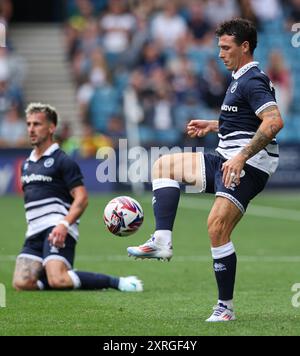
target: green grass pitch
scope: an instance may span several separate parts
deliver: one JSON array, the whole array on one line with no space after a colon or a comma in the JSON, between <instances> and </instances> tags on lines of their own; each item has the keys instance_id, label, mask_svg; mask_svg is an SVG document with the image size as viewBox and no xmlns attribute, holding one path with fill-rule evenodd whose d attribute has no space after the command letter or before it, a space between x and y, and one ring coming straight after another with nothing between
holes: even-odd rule
<instances>
[{"instance_id":1,"label":"green grass pitch","mask_svg":"<svg viewBox=\"0 0 300 356\"><path fill-rule=\"evenodd\" d=\"M10 285L14 266L14 259L24 240L25 222L22 197L0 197L1 224L0 255L0 282L6 286L6 308L0 308L0 335L141 335L145 336L226 335L300 335L300 309L292 305L292 298L295 293L291 289L295 283L300 283L300 233L300 193L264 193L255 199L247 213L234 232L233 239L238 257L238 266L235 295L235 309L238 321L228 323L210 324L204 322L216 301L217 296L205 220L214 199L208 196L182 195L174 232L174 256L171 262L144 261L127 258L126 246L143 243L150 236L154 222L151 206L151 194L137 198L143 206L145 213L144 223L139 232L132 236L124 238L116 237L107 232L102 221L103 207L113 196L91 196L89 206L81 221L81 235L74 266L78 269L120 275L136 275L144 280L144 293L123 293L113 290L89 292L85 291L41 292L15 292Z\"/></svg>"}]
</instances>

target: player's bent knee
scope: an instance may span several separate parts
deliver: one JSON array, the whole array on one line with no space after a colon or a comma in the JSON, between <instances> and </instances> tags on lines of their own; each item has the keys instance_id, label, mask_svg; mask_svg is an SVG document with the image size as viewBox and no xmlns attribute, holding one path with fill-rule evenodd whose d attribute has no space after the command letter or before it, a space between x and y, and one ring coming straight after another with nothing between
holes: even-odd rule
<instances>
[{"instance_id":1,"label":"player's bent knee","mask_svg":"<svg viewBox=\"0 0 300 356\"><path fill-rule=\"evenodd\" d=\"M65 289L70 288L73 286L72 282L68 273L68 268L64 263L64 262L57 260L51 260L46 263L45 267L48 283L51 289Z\"/></svg>"},{"instance_id":2,"label":"player's bent knee","mask_svg":"<svg viewBox=\"0 0 300 356\"><path fill-rule=\"evenodd\" d=\"M153 164L152 175L153 179L165 178L169 178L172 179L173 175L173 162L172 155L164 155L155 161L154 166Z\"/></svg>"},{"instance_id":3,"label":"player's bent knee","mask_svg":"<svg viewBox=\"0 0 300 356\"><path fill-rule=\"evenodd\" d=\"M208 224L208 233L211 240L213 244L222 244L228 242L229 238L229 236L227 236L226 229L226 219L224 216L220 215L216 215L212 216L209 216L207 224Z\"/></svg>"},{"instance_id":4,"label":"player's bent knee","mask_svg":"<svg viewBox=\"0 0 300 356\"><path fill-rule=\"evenodd\" d=\"M203 169L202 171L201 165L203 168L204 162L204 158L202 153L176 153L172 154L168 154L161 157L154 163L152 174L152 179L156 179L165 178L174 180L180 183L185 183L197 187L198 191L201 192L205 189L203 182L204 182Z\"/></svg>"},{"instance_id":5,"label":"player's bent knee","mask_svg":"<svg viewBox=\"0 0 300 356\"><path fill-rule=\"evenodd\" d=\"M53 289L63 289L70 288L70 284L68 279L64 276L48 276L48 280L49 286Z\"/></svg>"},{"instance_id":6,"label":"player's bent knee","mask_svg":"<svg viewBox=\"0 0 300 356\"><path fill-rule=\"evenodd\" d=\"M12 285L15 290L20 291L26 291L35 290L37 289L37 285L35 280L24 280L14 279Z\"/></svg>"}]
</instances>

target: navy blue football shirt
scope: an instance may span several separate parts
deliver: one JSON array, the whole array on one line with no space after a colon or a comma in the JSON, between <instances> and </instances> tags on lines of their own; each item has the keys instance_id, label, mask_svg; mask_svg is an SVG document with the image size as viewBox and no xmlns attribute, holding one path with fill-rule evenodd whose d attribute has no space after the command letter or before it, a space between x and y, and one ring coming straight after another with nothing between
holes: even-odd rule
<instances>
[{"instance_id":1,"label":"navy blue football shirt","mask_svg":"<svg viewBox=\"0 0 300 356\"><path fill-rule=\"evenodd\" d=\"M74 161L59 148L58 144L54 144L46 150L41 158L36 160L34 149L29 157L22 165L21 179L24 195L26 218L28 226L26 236L29 237L50 227L54 226L67 215L70 207L73 201L70 191L74 188L83 184L83 177L79 167ZM70 227L69 232L76 240L78 235L78 221Z\"/></svg>"},{"instance_id":2,"label":"navy blue football shirt","mask_svg":"<svg viewBox=\"0 0 300 356\"><path fill-rule=\"evenodd\" d=\"M223 104L221 108L221 114L219 120L219 144L217 150L225 159L229 159L235 156L242 148L248 144L255 134L262 121L257 116L266 108L273 105L277 106L275 95L275 91L271 81L257 66L259 62L250 62L233 74L233 79L226 93ZM257 168L271 175L277 169L279 157L278 144L274 138L270 144L247 161L248 164Z\"/></svg>"}]
</instances>

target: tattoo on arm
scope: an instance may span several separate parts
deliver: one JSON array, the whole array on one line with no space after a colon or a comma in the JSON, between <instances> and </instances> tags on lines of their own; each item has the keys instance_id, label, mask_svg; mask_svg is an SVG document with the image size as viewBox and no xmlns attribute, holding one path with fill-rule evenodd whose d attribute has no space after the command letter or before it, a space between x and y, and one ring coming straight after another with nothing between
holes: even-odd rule
<instances>
[{"instance_id":1,"label":"tattoo on arm","mask_svg":"<svg viewBox=\"0 0 300 356\"><path fill-rule=\"evenodd\" d=\"M280 131L281 127L279 124L282 120L278 109L276 106L272 106L268 108L262 111L262 112L259 116L261 119L267 121L269 124L268 129L269 127L269 131L265 133L267 133L267 135L270 135L270 138L274 138L276 134Z\"/></svg>"},{"instance_id":2,"label":"tattoo on arm","mask_svg":"<svg viewBox=\"0 0 300 356\"><path fill-rule=\"evenodd\" d=\"M263 110L259 115L260 119L263 121L260 127L248 145L247 145L242 149L241 154L245 156L247 160L252 157L268 145L276 135L280 131L283 126L281 117L277 107L275 106L271 106Z\"/></svg>"},{"instance_id":3,"label":"tattoo on arm","mask_svg":"<svg viewBox=\"0 0 300 356\"><path fill-rule=\"evenodd\" d=\"M272 140L272 138L270 138L264 134L264 133L259 130L258 130L253 138L248 145L243 148L241 152L247 159L251 158L269 144Z\"/></svg>"}]
</instances>

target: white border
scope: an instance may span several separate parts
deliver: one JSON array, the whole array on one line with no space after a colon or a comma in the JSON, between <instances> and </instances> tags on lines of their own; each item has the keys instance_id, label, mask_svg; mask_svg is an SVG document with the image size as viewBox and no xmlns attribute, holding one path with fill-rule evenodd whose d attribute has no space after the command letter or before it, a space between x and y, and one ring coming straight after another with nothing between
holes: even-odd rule
<instances>
[{"instance_id":1,"label":"white border","mask_svg":"<svg viewBox=\"0 0 300 356\"><path fill-rule=\"evenodd\" d=\"M50 255L46 257L43 262L43 266L44 266L51 260L58 260L64 262L65 264L68 268L70 271L72 268L72 266L71 265L65 257L58 255Z\"/></svg>"},{"instance_id":2,"label":"white border","mask_svg":"<svg viewBox=\"0 0 300 356\"><path fill-rule=\"evenodd\" d=\"M179 189L180 189L180 186L178 182L174 180L167 178L157 178L159 179L154 179L152 183L153 188L152 190L154 191L159 189L173 187Z\"/></svg>"},{"instance_id":3,"label":"white border","mask_svg":"<svg viewBox=\"0 0 300 356\"><path fill-rule=\"evenodd\" d=\"M278 106L276 102L272 101L270 102L268 102L263 105L255 111L256 116L258 116L258 114L268 107L270 106L274 106L273 105L277 107Z\"/></svg>"},{"instance_id":4,"label":"white border","mask_svg":"<svg viewBox=\"0 0 300 356\"><path fill-rule=\"evenodd\" d=\"M226 198L235 204L236 206L241 212L243 215L245 212L245 210L243 206L236 198L229 194L224 192L216 192L215 196L220 196Z\"/></svg>"},{"instance_id":5,"label":"white border","mask_svg":"<svg viewBox=\"0 0 300 356\"><path fill-rule=\"evenodd\" d=\"M250 69L253 67L257 67L259 64L259 62L255 61L253 61L246 64L237 71L232 73L232 77L236 80L240 78L243 75Z\"/></svg>"},{"instance_id":6,"label":"white border","mask_svg":"<svg viewBox=\"0 0 300 356\"><path fill-rule=\"evenodd\" d=\"M202 178L202 190L201 188L200 193L205 192L206 190L207 183L206 178L206 170L205 161L205 157L203 153L204 152L199 152L200 156L200 162Z\"/></svg>"},{"instance_id":7,"label":"white border","mask_svg":"<svg viewBox=\"0 0 300 356\"><path fill-rule=\"evenodd\" d=\"M22 257L24 258L28 258L35 261L42 263L43 263L43 259L40 257L33 255L25 253L22 253L18 255L17 258L17 259Z\"/></svg>"},{"instance_id":8,"label":"white border","mask_svg":"<svg viewBox=\"0 0 300 356\"><path fill-rule=\"evenodd\" d=\"M211 247L211 251L213 259L217 260L231 255L236 252L233 244L232 241L229 241L228 243L222 246L216 247Z\"/></svg>"},{"instance_id":9,"label":"white border","mask_svg":"<svg viewBox=\"0 0 300 356\"><path fill-rule=\"evenodd\" d=\"M81 282L79 277L78 276L73 270L69 270L68 272L69 276L71 279L73 284L73 288L76 289L80 289L81 285Z\"/></svg>"}]
</instances>

